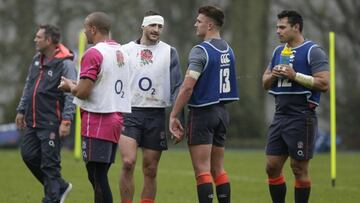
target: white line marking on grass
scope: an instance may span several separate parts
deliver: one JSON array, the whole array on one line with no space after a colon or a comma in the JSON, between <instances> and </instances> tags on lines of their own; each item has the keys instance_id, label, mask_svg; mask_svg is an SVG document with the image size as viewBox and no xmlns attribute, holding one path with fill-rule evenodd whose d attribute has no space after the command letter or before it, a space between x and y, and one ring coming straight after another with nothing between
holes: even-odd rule
<instances>
[{"instance_id":1,"label":"white line marking on grass","mask_svg":"<svg viewBox=\"0 0 360 203\"><path fill-rule=\"evenodd\" d=\"M235 181L248 182L254 183L267 184L267 180L265 177L264 179L260 178L255 178L252 176L248 176L236 175L230 174L229 177L231 181ZM192 171L186 170L188 171L178 170L170 170L172 171L166 170L161 170L161 167L159 170L160 173L173 176L174 174L184 176L188 176L192 178L194 177L194 172ZM349 191L359 192L359 188L350 187L342 186L337 186L333 189L342 191L346 190ZM324 184L311 184L316 188L326 188L329 186L325 186ZM291 180L289 181L287 181L287 185L290 185L294 182Z\"/></svg>"}]
</instances>

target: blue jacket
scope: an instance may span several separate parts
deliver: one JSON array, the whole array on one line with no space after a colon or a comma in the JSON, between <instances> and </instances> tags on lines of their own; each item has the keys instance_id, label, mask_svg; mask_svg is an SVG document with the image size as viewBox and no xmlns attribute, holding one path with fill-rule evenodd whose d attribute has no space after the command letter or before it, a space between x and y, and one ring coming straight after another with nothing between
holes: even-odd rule
<instances>
[{"instance_id":1,"label":"blue jacket","mask_svg":"<svg viewBox=\"0 0 360 203\"><path fill-rule=\"evenodd\" d=\"M73 55L70 50L69 50L60 43L57 48L57 52L53 58L44 63L44 56L39 53L35 55L30 66L22 96L16 111L19 113L25 114L25 120L27 124L27 127L36 128L57 128L60 124L62 120L72 120L75 110L75 106L72 102L74 97L69 93L65 93L57 88L60 83L61 76L74 80L76 80L77 75L74 62L73 61Z\"/></svg>"}]
</instances>

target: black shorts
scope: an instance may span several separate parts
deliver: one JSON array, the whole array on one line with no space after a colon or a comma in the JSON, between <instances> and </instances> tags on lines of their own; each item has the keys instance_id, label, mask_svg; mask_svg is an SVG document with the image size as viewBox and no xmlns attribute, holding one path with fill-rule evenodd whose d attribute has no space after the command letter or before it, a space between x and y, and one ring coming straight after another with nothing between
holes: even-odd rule
<instances>
[{"instance_id":1,"label":"black shorts","mask_svg":"<svg viewBox=\"0 0 360 203\"><path fill-rule=\"evenodd\" d=\"M166 132L165 127L165 108L132 108L132 114L124 114L124 128L122 134L125 136L130 137L136 140L139 147L156 150L160 151L168 149L167 144Z\"/></svg>"},{"instance_id":2,"label":"black shorts","mask_svg":"<svg viewBox=\"0 0 360 203\"><path fill-rule=\"evenodd\" d=\"M229 123L229 114L226 109L224 104L209 105L211 106L192 108L194 107L189 107L188 122L186 134L188 141L188 145L211 144L221 147L224 147L226 138L226 134Z\"/></svg>"},{"instance_id":3,"label":"black shorts","mask_svg":"<svg viewBox=\"0 0 360 203\"><path fill-rule=\"evenodd\" d=\"M313 156L315 137L317 133L317 118L315 115L301 116L277 116L275 115L272 123L269 128L267 138L266 155L288 155L296 160L310 160Z\"/></svg>"},{"instance_id":4,"label":"black shorts","mask_svg":"<svg viewBox=\"0 0 360 203\"><path fill-rule=\"evenodd\" d=\"M110 141L103 140L99 139L86 137L82 136L82 153L83 159L86 163L89 162L111 163L114 163L116 154L117 146L117 144Z\"/></svg>"}]
</instances>

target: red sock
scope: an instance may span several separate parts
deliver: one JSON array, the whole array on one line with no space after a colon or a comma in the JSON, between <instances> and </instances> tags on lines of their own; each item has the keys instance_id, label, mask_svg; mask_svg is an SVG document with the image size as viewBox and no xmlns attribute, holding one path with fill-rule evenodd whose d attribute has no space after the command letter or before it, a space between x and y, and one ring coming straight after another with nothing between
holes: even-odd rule
<instances>
[{"instance_id":1,"label":"red sock","mask_svg":"<svg viewBox=\"0 0 360 203\"><path fill-rule=\"evenodd\" d=\"M154 200L152 199L148 199L142 198L140 202L141 203L154 203Z\"/></svg>"},{"instance_id":2,"label":"red sock","mask_svg":"<svg viewBox=\"0 0 360 203\"><path fill-rule=\"evenodd\" d=\"M229 183L228 177L226 172L224 170L222 173L218 175L215 179L215 181L214 181L216 186L224 184Z\"/></svg>"},{"instance_id":3,"label":"red sock","mask_svg":"<svg viewBox=\"0 0 360 203\"><path fill-rule=\"evenodd\" d=\"M295 180L295 188L307 188L311 187L311 182L310 180L308 181Z\"/></svg>"},{"instance_id":4,"label":"red sock","mask_svg":"<svg viewBox=\"0 0 360 203\"><path fill-rule=\"evenodd\" d=\"M268 181L269 185L279 185L285 183L285 179L284 176L280 175L282 176L280 176L276 178L268 178Z\"/></svg>"}]
</instances>

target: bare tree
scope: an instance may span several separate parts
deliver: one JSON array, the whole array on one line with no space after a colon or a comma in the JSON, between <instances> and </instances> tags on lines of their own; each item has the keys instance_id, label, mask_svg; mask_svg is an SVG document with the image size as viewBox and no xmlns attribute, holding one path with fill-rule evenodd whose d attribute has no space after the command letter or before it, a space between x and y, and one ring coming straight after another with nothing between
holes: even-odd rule
<instances>
[{"instance_id":1,"label":"bare tree","mask_svg":"<svg viewBox=\"0 0 360 203\"><path fill-rule=\"evenodd\" d=\"M249 137L247 138L262 137L265 135L265 119L264 92L261 83L261 78L266 62L266 52L268 25L267 19L270 5L268 1L260 0L248 0L240 1L232 0L229 9L230 14L227 19L230 24L232 46L236 55L237 67L238 83L240 90L240 102L231 106L231 112L235 115L232 122L236 127L232 130L234 135L241 137Z\"/></svg>"},{"instance_id":2,"label":"bare tree","mask_svg":"<svg viewBox=\"0 0 360 203\"><path fill-rule=\"evenodd\" d=\"M4 117L6 121L12 121L15 117L15 109L18 102L9 102L9 98L19 98L21 91L19 86L12 84L18 84L19 81L24 81L28 68L29 62L31 59L33 52L33 35L35 28L34 27L35 15L34 10L35 0L24 1L18 0L12 1L3 1L0 7L1 10L0 15L2 28L0 34L2 36L0 41L2 49L0 53L0 60L2 61L0 81L1 89L0 93L1 97L0 107L4 112Z\"/></svg>"}]
</instances>

